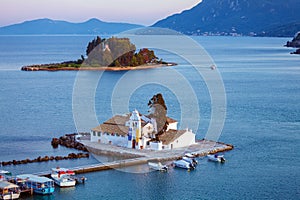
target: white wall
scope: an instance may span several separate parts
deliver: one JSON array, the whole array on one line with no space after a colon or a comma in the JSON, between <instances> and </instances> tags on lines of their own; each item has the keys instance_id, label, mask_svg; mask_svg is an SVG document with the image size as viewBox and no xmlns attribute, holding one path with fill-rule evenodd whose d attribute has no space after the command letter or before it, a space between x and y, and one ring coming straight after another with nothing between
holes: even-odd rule
<instances>
[{"instance_id":1,"label":"white wall","mask_svg":"<svg viewBox=\"0 0 300 200\"><path fill-rule=\"evenodd\" d=\"M171 123L168 125L167 132L169 129L176 130L177 130L177 126L178 122L173 122L175 123Z\"/></svg>"},{"instance_id":2,"label":"white wall","mask_svg":"<svg viewBox=\"0 0 300 200\"><path fill-rule=\"evenodd\" d=\"M176 148L185 147L189 146L193 144L195 144L195 134L190 131L186 131L185 133L178 138L173 142L168 145L170 149L173 143L173 149Z\"/></svg>"}]
</instances>

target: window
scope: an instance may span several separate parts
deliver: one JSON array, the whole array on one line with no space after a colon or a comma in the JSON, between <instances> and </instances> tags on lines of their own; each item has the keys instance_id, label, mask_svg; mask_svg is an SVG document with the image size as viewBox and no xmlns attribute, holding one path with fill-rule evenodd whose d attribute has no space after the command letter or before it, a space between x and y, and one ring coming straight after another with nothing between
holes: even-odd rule
<instances>
[{"instance_id":1,"label":"window","mask_svg":"<svg viewBox=\"0 0 300 200\"><path fill-rule=\"evenodd\" d=\"M93 136L96 136L96 132L94 130L93 132Z\"/></svg>"},{"instance_id":2,"label":"window","mask_svg":"<svg viewBox=\"0 0 300 200\"><path fill-rule=\"evenodd\" d=\"M98 133L98 137L100 137L101 133L99 131Z\"/></svg>"}]
</instances>

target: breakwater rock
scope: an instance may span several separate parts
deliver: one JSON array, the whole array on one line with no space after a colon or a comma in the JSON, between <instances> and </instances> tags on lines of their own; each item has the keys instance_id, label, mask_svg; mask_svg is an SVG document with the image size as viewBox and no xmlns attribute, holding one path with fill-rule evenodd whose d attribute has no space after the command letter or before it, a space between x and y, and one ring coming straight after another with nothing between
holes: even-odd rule
<instances>
[{"instance_id":1,"label":"breakwater rock","mask_svg":"<svg viewBox=\"0 0 300 200\"><path fill-rule=\"evenodd\" d=\"M58 146L59 145L64 146L68 148L72 148L83 151L88 152L87 148L81 143L78 141L80 137L88 137L89 135L89 133L82 133L76 134L78 133L74 133L70 134L67 134L58 138L53 138L51 142L51 146L52 144L53 148L57 148Z\"/></svg>"},{"instance_id":2,"label":"breakwater rock","mask_svg":"<svg viewBox=\"0 0 300 200\"><path fill-rule=\"evenodd\" d=\"M87 153L71 153L66 156L46 156L42 157L40 156L34 159L29 159L29 158L21 160L4 161L0 162L0 163L2 166L13 165L18 165L31 163L40 162L56 161L63 160L74 159L85 158L89 158L89 154Z\"/></svg>"}]
</instances>

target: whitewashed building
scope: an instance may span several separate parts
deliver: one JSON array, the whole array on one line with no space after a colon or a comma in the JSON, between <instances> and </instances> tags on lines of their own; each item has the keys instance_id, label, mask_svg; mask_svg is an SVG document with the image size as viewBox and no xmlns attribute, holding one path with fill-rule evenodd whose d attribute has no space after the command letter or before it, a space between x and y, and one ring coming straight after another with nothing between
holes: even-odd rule
<instances>
[{"instance_id":1,"label":"whitewashed building","mask_svg":"<svg viewBox=\"0 0 300 200\"><path fill-rule=\"evenodd\" d=\"M167 121L168 125L167 129L162 135L157 135L157 130L156 119L152 118L142 115L135 109L132 113L124 115L115 115L115 116L96 127L91 130L91 141L119 146L130 148L141 149L150 149L155 150L170 149L190 146L195 143L195 134L190 130L177 130L178 122L171 118L167 117Z\"/></svg>"}]
</instances>

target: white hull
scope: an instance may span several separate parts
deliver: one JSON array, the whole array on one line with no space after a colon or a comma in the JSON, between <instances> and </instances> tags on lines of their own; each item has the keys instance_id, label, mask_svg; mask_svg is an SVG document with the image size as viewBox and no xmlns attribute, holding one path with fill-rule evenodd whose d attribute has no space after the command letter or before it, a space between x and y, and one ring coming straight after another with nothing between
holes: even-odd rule
<instances>
[{"instance_id":1,"label":"white hull","mask_svg":"<svg viewBox=\"0 0 300 200\"><path fill-rule=\"evenodd\" d=\"M14 193L12 194L13 195L9 194L2 196L0 196L0 199L6 200L17 199L19 198L20 194L21 193Z\"/></svg>"},{"instance_id":2,"label":"white hull","mask_svg":"<svg viewBox=\"0 0 300 200\"><path fill-rule=\"evenodd\" d=\"M148 165L150 169L161 171L167 171L168 169L169 168L165 165L163 165L159 162L160 163L155 163L149 162Z\"/></svg>"},{"instance_id":3,"label":"white hull","mask_svg":"<svg viewBox=\"0 0 300 200\"><path fill-rule=\"evenodd\" d=\"M194 169L194 167L189 163L183 160L176 160L175 162L174 160L174 165L179 168L188 169Z\"/></svg>"},{"instance_id":4,"label":"white hull","mask_svg":"<svg viewBox=\"0 0 300 200\"><path fill-rule=\"evenodd\" d=\"M222 156L220 155L207 155L207 156L210 161L219 162L225 162L225 158L224 158L222 154Z\"/></svg>"},{"instance_id":5,"label":"white hull","mask_svg":"<svg viewBox=\"0 0 300 200\"><path fill-rule=\"evenodd\" d=\"M75 180L70 177L66 176L60 178L53 176L51 176L54 181L54 183L60 187L71 187L75 186L76 182Z\"/></svg>"}]
</instances>

